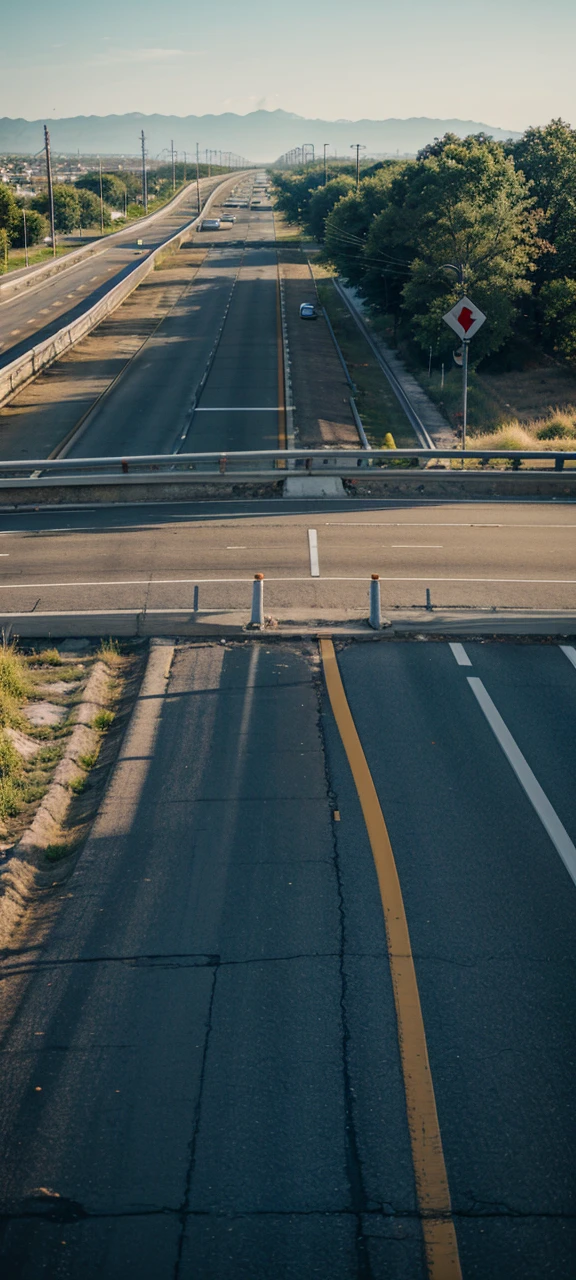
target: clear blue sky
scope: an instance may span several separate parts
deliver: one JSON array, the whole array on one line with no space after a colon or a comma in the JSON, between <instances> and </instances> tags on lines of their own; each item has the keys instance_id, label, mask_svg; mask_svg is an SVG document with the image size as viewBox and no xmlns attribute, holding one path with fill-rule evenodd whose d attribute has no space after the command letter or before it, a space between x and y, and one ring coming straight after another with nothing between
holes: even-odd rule
<instances>
[{"instance_id":1,"label":"clear blue sky","mask_svg":"<svg viewBox=\"0 0 576 1280\"><path fill-rule=\"evenodd\" d=\"M2 20L0 47L0 115L30 118L136 111L179 114L282 108L303 115L330 119L421 115L473 119L517 130L560 115L576 125L576 3L572 0L458 0L301 0L194 0L154 0L102 0L96 5L70 0L32 0L23 7L10 4Z\"/></svg>"}]
</instances>

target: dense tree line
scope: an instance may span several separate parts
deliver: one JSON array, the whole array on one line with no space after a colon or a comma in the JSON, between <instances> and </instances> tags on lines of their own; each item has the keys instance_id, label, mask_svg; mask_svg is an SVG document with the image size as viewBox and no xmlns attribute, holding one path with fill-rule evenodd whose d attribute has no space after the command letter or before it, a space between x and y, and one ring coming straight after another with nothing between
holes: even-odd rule
<instances>
[{"instance_id":1,"label":"dense tree line","mask_svg":"<svg viewBox=\"0 0 576 1280\"><path fill-rule=\"evenodd\" d=\"M576 360L576 131L559 119L544 127L528 129L519 141L502 145L481 134L462 139L449 134L424 149L413 162L387 161L362 177L358 191L351 172L333 172L325 185L323 170L274 174L279 207L290 220L301 222L319 242L344 279L358 287L374 309L389 317L397 335L413 337L423 351L449 355L455 339L441 317L465 290L486 313L489 321L479 332L470 350L475 361L501 348L513 335L569 359Z\"/></svg>"}]
</instances>

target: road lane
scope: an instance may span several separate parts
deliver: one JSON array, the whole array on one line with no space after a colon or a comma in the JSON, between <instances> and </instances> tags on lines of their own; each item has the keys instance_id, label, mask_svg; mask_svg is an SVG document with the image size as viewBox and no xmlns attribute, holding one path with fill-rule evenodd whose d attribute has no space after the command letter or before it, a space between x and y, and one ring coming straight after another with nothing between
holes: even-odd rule
<instances>
[{"instance_id":1,"label":"road lane","mask_svg":"<svg viewBox=\"0 0 576 1280\"><path fill-rule=\"evenodd\" d=\"M387 823L399 873L411 935L464 1277L532 1280L544 1274L568 1280L576 1268L575 1185L573 1170L576 1112L572 1069L576 983L573 959L576 889L488 726L448 645L391 645L349 647L338 655L344 684ZM552 648L466 644L475 671L482 662L507 673L508 706L487 674L486 684L510 727L531 721L521 745L546 790L556 776L555 802L564 794L563 814L573 838L576 828L576 806L572 781L576 759L573 730L576 693L561 676L564 655ZM328 733L329 764L342 818L343 865L349 865L356 838L357 808L334 736ZM515 675L530 669L533 711L527 712L523 685ZM557 740L548 731L553 721L563 727ZM543 726L540 712L549 703Z\"/></svg>"},{"instance_id":2,"label":"road lane","mask_svg":"<svg viewBox=\"0 0 576 1280\"><path fill-rule=\"evenodd\" d=\"M549 503L464 504L457 509L459 518L465 510L470 519L463 535L459 520L451 527L452 506L441 504L426 509L433 542L440 541L433 529L441 529L442 549L415 551L408 571L404 548L382 550L383 537L395 540L400 515L405 528L424 517L421 506L380 505L377 533L357 529L358 507L341 503L337 526L327 529L323 511L308 504L276 502L212 504L97 510L72 513L5 514L4 523L9 532L10 559L0 570L0 607L8 612L23 609L118 608L124 605L123 587L113 583L133 582L141 605L150 586L149 607L188 607L187 581L206 582L203 608L247 608L245 583L257 572L266 573L266 603L271 609L308 608L333 609L335 617L366 608L369 574L380 571L383 609L423 607L428 586L436 608L449 607L556 610L576 610L576 574L573 567L576 524L570 504L561 509ZM308 530L314 525L320 574L311 580ZM28 587L37 591L27 604L22 599Z\"/></svg>"},{"instance_id":3,"label":"road lane","mask_svg":"<svg viewBox=\"0 0 576 1280\"><path fill-rule=\"evenodd\" d=\"M39 1260L51 1276L115 1279L133 1273L151 1280L194 1273L226 1280L284 1274L306 1280L316 1272L341 1280L367 1276L362 1217L365 1206L347 1068L347 998L342 970L345 918L318 712L315 654L256 646L184 648L176 655L151 767L143 780L139 757L151 748L128 742L120 776L47 940L40 950L22 944L4 964L5 985L28 983L7 1041L7 1070L0 1080L4 1134L2 1259L14 1276L36 1277ZM414 1201L396 1047L392 1038L385 1051L391 1070L386 1099L378 1101L394 1139L383 1196L412 1212ZM392 1261L402 1242L402 1280L421 1274L421 1242L401 1221L385 1250ZM385 988L379 1038L394 1026L389 981ZM390 1212L373 1209L386 1230ZM357 877L361 892L372 888L369 878ZM127 800L135 817L125 822Z\"/></svg>"}]
</instances>

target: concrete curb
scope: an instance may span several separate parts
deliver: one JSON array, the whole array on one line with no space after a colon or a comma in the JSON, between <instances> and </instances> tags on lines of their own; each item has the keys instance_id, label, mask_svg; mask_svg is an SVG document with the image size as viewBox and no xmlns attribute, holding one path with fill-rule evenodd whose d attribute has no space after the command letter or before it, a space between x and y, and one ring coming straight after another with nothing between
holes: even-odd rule
<instances>
[{"instance_id":1,"label":"concrete curb","mask_svg":"<svg viewBox=\"0 0 576 1280\"><path fill-rule=\"evenodd\" d=\"M48 874L37 866L38 855L44 852L50 844L57 843L73 797L69 784L85 772L79 762L80 757L91 753L99 742L99 732L90 726L95 716L107 703L107 687L111 673L102 661L98 661L92 669L76 711L75 725L47 791L30 825L13 848L0 872L0 947L5 947L15 925L39 891L58 876L58 868L51 868Z\"/></svg>"},{"instance_id":2,"label":"concrete curb","mask_svg":"<svg viewBox=\"0 0 576 1280\"><path fill-rule=\"evenodd\" d=\"M147 637L162 644L160 637L199 638L238 638L256 634L265 639L331 634L338 636L375 637L368 623L368 590L365 613L355 609L348 617L337 616L331 610L319 610L313 615L298 609L265 625L260 633L247 632L250 610L215 610L203 616L190 609L92 611L15 614L0 614L0 626L10 627L11 633L23 638L106 637ZM462 636L483 635L551 635L569 637L576 635L576 611L464 609L433 608L432 612L420 608L398 609L384 606L386 638L403 638L417 634Z\"/></svg>"}]
</instances>

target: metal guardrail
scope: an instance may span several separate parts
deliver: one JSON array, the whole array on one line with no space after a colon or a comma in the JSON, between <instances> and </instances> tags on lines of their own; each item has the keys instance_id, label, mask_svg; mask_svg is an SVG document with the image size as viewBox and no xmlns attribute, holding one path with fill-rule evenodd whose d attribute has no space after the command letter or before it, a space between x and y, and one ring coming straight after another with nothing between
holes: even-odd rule
<instances>
[{"instance_id":1,"label":"metal guardrail","mask_svg":"<svg viewBox=\"0 0 576 1280\"><path fill-rule=\"evenodd\" d=\"M112 288L95 304L70 324L66 325L50 338L46 339L0 370L0 406L5 403L20 389L51 363L90 332L128 296L153 268L157 258L168 249L184 239L197 224L220 194L223 186L236 178L227 178L211 192L200 214L192 219L176 233L149 252L141 263Z\"/></svg>"},{"instance_id":2,"label":"metal guardrail","mask_svg":"<svg viewBox=\"0 0 576 1280\"><path fill-rule=\"evenodd\" d=\"M334 279L334 285L338 293L363 336L369 345L377 362L382 370L407 417L417 438L423 446L437 454L436 446L425 426L413 406L407 394L399 380L377 346L371 334L358 311L352 305L337 279Z\"/></svg>"},{"instance_id":3,"label":"metal guardrail","mask_svg":"<svg viewBox=\"0 0 576 1280\"><path fill-rule=\"evenodd\" d=\"M299 450L212 451L177 454L165 454L86 458L68 458L0 461L0 486L6 487L27 479L37 481L57 478L59 483L76 483L79 478L90 482L113 476L173 478L184 473L189 479L194 471L201 480L210 475L231 475L239 477L268 473L280 480L290 473L329 474L352 477L360 470L391 470L402 462L432 470L438 470L440 461L455 461L462 464L476 461L482 471L492 462L508 463L517 471L525 461L553 464L550 468L544 466L538 469L562 471L566 462L576 464L576 450L563 452L528 450L520 451L437 449L432 455L428 449L374 449L369 452L363 449Z\"/></svg>"}]
</instances>

